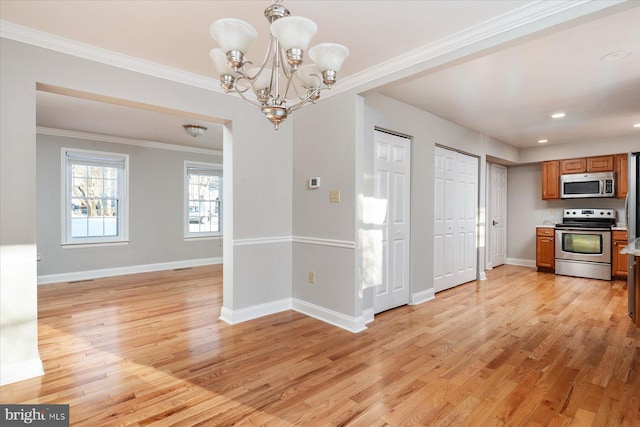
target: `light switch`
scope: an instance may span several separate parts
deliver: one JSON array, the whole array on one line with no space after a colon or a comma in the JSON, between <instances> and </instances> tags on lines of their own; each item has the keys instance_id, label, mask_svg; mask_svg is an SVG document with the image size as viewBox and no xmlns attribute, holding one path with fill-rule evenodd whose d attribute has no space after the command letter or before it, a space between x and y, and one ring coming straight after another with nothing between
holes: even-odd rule
<instances>
[{"instance_id":1,"label":"light switch","mask_svg":"<svg viewBox=\"0 0 640 427\"><path fill-rule=\"evenodd\" d=\"M340 190L330 190L330 203L339 203L340 201Z\"/></svg>"}]
</instances>

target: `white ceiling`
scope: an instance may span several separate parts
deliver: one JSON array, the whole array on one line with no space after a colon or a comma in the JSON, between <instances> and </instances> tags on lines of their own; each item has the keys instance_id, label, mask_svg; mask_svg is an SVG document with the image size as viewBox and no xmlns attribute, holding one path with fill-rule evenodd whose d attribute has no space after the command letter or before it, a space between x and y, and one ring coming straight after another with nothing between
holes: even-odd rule
<instances>
[{"instance_id":1,"label":"white ceiling","mask_svg":"<svg viewBox=\"0 0 640 427\"><path fill-rule=\"evenodd\" d=\"M605 9L573 21L558 15L558 26L487 51L476 50L468 57L411 76L405 69L398 81L386 75L385 85L367 92L380 92L517 147L535 146L540 138L548 138L550 143L578 142L582 139L640 133L632 124L640 122L640 2L618 3L610 0ZM266 46L267 22L261 14L271 1L41 1L1 0L0 20L15 24L209 78L216 77L207 52L216 45L208 34L210 22L222 17L236 17L249 21L259 30L259 40L247 55L260 60ZM415 52L461 34L471 34L481 26L508 16L517 16L532 7L567 5L567 1L370 1L288 0L284 3L294 14L309 17L318 24L319 30L312 44L330 41L346 44L352 53L337 77L344 82L360 82ZM211 128L207 140L187 136L180 126L188 121L185 117L157 116L152 112L46 93L38 93L38 125L147 140L221 149L221 133L219 125L192 120ZM603 62L599 58L613 51L629 52L628 56L618 62ZM568 115L562 120L551 120L549 114L564 110Z\"/></svg>"}]
</instances>

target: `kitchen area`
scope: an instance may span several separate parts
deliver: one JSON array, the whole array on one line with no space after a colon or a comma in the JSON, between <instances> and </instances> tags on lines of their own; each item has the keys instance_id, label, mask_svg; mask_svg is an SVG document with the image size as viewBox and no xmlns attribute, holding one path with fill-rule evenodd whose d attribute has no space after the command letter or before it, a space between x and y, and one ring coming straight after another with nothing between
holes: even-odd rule
<instances>
[{"instance_id":1,"label":"kitchen area","mask_svg":"<svg viewBox=\"0 0 640 427\"><path fill-rule=\"evenodd\" d=\"M623 280L628 282L628 297L629 317L640 327L640 275L638 269L640 258L640 249L638 203L638 190L639 153L632 152L600 156L543 161L541 165L541 199L554 207L548 209L550 215L554 214L557 206L562 218L555 215L536 226L535 251L537 269L561 275L601 280Z\"/></svg>"}]
</instances>

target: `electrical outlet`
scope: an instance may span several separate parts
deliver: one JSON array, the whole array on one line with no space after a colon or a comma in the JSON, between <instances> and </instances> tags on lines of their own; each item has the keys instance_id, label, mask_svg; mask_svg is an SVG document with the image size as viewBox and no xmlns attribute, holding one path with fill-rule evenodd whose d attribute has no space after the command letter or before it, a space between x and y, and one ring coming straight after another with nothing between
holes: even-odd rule
<instances>
[{"instance_id":1,"label":"electrical outlet","mask_svg":"<svg viewBox=\"0 0 640 427\"><path fill-rule=\"evenodd\" d=\"M554 210L555 209L552 208L548 209L548 214L551 216L555 215L554 214Z\"/></svg>"},{"instance_id":2,"label":"electrical outlet","mask_svg":"<svg viewBox=\"0 0 640 427\"><path fill-rule=\"evenodd\" d=\"M340 191L339 189L337 190L330 190L330 203L339 203L340 201Z\"/></svg>"},{"instance_id":3,"label":"electrical outlet","mask_svg":"<svg viewBox=\"0 0 640 427\"><path fill-rule=\"evenodd\" d=\"M315 271L309 271L308 278L309 283L314 285L316 280Z\"/></svg>"}]
</instances>

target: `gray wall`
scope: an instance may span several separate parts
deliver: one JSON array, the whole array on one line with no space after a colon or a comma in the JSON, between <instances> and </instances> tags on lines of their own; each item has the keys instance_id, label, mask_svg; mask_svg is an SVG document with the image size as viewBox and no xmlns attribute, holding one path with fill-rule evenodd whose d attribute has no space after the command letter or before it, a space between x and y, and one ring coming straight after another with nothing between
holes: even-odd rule
<instances>
[{"instance_id":1,"label":"gray wall","mask_svg":"<svg viewBox=\"0 0 640 427\"><path fill-rule=\"evenodd\" d=\"M277 244L261 244L257 250L234 249L234 235L257 241L265 237L291 235L291 161L292 127L285 123L277 133L258 111L241 100L224 94L122 69L1 38L0 85L2 89L0 100L0 181L0 308L0 382L16 380L15 371L25 378L41 374L42 365L39 357L37 335L36 186L36 84L41 83L202 115L226 123L224 144L225 196L224 287L223 306L231 311L259 303L266 304L291 293L291 244L284 243L285 250L274 251L267 266L261 255ZM274 269L290 273L276 275ZM250 269L251 275L237 274ZM216 321L216 314L212 313L212 322Z\"/></svg>"},{"instance_id":2,"label":"gray wall","mask_svg":"<svg viewBox=\"0 0 640 427\"><path fill-rule=\"evenodd\" d=\"M41 258L38 267L38 276L93 270L190 260L196 260L222 257L222 240L184 239L184 160L221 164L223 160L221 156L167 150L38 134L36 143L37 245ZM74 248L61 246L61 211L61 181L64 176L61 166L61 147L75 148L129 154L129 244L125 246L106 246Z\"/></svg>"},{"instance_id":3,"label":"gray wall","mask_svg":"<svg viewBox=\"0 0 640 427\"><path fill-rule=\"evenodd\" d=\"M294 242L292 284L292 297L352 317L359 315L358 302L356 298L354 270L354 249L339 247L339 242L350 242L353 246L355 238L355 139L359 98L350 93L335 96L296 112L294 128L293 163L293 236L311 239L311 243ZM307 179L316 176L321 177L321 189L307 189ZM330 189L339 189L341 193L341 203L329 203L329 193ZM308 271L316 271L316 284L308 284ZM316 244L323 239L330 241L325 245Z\"/></svg>"}]
</instances>

